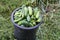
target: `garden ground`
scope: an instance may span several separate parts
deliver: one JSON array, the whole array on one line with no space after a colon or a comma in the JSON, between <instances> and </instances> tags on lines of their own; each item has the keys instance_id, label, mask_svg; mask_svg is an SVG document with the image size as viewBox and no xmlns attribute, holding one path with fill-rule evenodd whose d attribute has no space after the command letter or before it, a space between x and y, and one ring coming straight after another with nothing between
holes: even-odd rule
<instances>
[{"instance_id":1,"label":"garden ground","mask_svg":"<svg viewBox=\"0 0 60 40\"><path fill-rule=\"evenodd\" d=\"M13 31L14 27L12 23L11 24L10 16L12 11L16 8L21 6L23 4L21 3L26 2L23 0L24 1L22 2L22 0L18 0L19 1L15 0L0 0L0 40L15 40L14 35L14 31L13 33L14 29ZM45 16L44 19L44 23L40 26L38 31L37 34L37 40L60 40L60 11L56 12L58 11L52 13L48 13L48 16Z\"/></svg>"}]
</instances>

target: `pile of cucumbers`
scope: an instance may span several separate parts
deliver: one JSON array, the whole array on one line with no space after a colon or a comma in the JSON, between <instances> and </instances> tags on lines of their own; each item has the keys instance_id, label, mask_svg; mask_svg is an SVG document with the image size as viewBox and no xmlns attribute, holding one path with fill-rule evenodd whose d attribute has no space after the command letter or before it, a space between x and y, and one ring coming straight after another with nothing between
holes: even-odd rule
<instances>
[{"instance_id":1,"label":"pile of cucumbers","mask_svg":"<svg viewBox=\"0 0 60 40\"><path fill-rule=\"evenodd\" d=\"M41 13L39 8L38 7L34 7L34 8L30 6L22 6L19 10L15 12L14 17L14 22L20 26L28 27L32 27L36 25L41 22Z\"/></svg>"}]
</instances>

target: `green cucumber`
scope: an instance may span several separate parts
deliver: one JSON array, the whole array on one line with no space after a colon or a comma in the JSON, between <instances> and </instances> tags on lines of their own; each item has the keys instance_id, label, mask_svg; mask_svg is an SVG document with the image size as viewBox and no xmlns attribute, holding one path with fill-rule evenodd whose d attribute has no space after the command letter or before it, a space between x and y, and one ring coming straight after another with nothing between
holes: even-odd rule
<instances>
[{"instance_id":1,"label":"green cucumber","mask_svg":"<svg viewBox=\"0 0 60 40\"><path fill-rule=\"evenodd\" d=\"M28 11L27 7L24 7L25 16L27 16Z\"/></svg>"},{"instance_id":2,"label":"green cucumber","mask_svg":"<svg viewBox=\"0 0 60 40\"><path fill-rule=\"evenodd\" d=\"M38 11L36 15L36 18L39 18L40 16L40 11Z\"/></svg>"},{"instance_id":3,"label":"green cucumber","mask_svg":"<svg viewBox=\"0 0 60 40\"><path fill-rule=\"evenodd\" d=\"M41 20L41 18L38 18L37 22L40 22Z\"/></svg>"},{"instance_id":4,"label":"green cucumber","mask_svg":"<svg viewBox=\"0 0 60 40\"><path fill-rule=\"evenodd\" d=\"M32 15L32 7L29 6L28 8L29 10L29 15Z\"/></svg>"},{"instance_id":5,"label":"green cucumber","mask_svg":"<svg viewBox=\"0 0 60 40\"><path fill-rule=\"evenodd\" d=\"M27 21L30 21L31 19L29 15L27 15Z\"/></svg>"}]
</instances>

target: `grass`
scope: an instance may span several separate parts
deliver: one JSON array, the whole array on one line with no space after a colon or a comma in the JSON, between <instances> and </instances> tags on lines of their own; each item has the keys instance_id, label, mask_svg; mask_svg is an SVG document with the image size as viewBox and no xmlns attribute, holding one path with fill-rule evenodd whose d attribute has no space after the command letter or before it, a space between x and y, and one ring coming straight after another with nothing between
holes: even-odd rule
<instances>
[{"instance_id":1,"label":"grass","mask_svg":"<svg viewBox=\"0 0 60 40\"><path fill-rule=\"evenodd\" d=\"M23 1L22 3L22 0L17 0L19 1L15 0L0 0L0 40L15 40L14 35L14 29L13 31L14 27L12 23L11 24L10 16L12 11L16 8L21 6L24 1L24 0ZM52 16L52 13L48 13L48 16L45 16L44 19L44 23L40 26L38 31L37 34L37 40L60 40L60 12L55 12L55 14L54 12Z\"/></svg>"}]
</instances>

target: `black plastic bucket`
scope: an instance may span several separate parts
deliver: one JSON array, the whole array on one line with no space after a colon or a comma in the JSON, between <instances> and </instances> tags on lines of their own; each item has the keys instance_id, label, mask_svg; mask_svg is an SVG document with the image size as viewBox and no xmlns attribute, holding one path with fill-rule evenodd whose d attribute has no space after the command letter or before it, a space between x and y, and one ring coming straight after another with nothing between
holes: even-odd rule
<instances>
[{"instance_id":1,"label":"black plastic bucket","mask_svg":"<svg viewBox=\"0 0 60 40\"><path fill-rule=\"evenodd\" d=\"M19 26L18 24L14 23L14 13L20 9L21 8L18 8L16 9L12 12L11 17L12 23L13 23L15 28L14 35L15 36L17 40L35 40L36 38L36 34L38 27L43 23L41 22L35 26L33 27L27 27Z\"/></svg>"}]
</instances>

